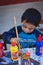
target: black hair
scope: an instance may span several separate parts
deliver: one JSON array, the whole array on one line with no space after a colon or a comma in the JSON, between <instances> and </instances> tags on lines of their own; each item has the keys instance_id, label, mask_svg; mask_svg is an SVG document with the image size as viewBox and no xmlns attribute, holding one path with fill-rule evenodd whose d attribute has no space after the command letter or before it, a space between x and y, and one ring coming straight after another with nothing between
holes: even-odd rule
<instances>
[{"instance_id":1,"label":"black hair","mask_svg":"<svg viewBox=\"0 0 43 65\"><path fill-rule=\"evenodd\" d=\"M27 23L30 23L36 26L36 28L39 24L41 20L41 13L37 10L33 8L30 8L26 9L26 10L23 14L21 18L21 22L23 22L25 19Z\"/></svg>"}]
</instances>

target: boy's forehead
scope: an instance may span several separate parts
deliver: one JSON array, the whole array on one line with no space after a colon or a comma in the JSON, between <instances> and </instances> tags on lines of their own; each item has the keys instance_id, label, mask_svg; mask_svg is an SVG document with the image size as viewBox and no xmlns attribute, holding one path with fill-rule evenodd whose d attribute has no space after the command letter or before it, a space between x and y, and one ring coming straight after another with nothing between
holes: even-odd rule
<instances>
[{"instance_id":1,"label":"boy's forehead","mask_svg":"<svg viewBox=\"0 0 43 65\"><path fill-rule=\"evenodd\" d=\"M32 28L36 26L32 25L34 24L28 23L25 21L23 21L22 24L27 27L32 27Z\"/></svg>"}]
</instances>

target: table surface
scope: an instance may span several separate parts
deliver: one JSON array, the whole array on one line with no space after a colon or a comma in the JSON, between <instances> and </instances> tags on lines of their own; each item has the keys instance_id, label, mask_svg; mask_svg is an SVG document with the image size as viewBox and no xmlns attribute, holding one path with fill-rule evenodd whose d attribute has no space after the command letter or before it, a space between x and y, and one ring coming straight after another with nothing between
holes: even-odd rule
<instances>
[{"instance_id":1,"label":"table surface","mask_svg":"<svg viewBox=\"0 0 43 65\"><path fill-rule=\"evenodd\" d=\"M36 49L35 48L25 48L25 49L20 49L20 50L22 53L26 53L28 51L30 52L30 58L41 64L40 65L43 65L43 54L41 56L37 56L35 53L36 51L35 51ZM10 65L14 65L14 62L10 59L10 53L9 50L5 51L5 56L2 57L2 58L0 58L0 59L2 59L2 60L4 59L4 61L1 62L1 60L0 60L0 65L9 65L10 64ZM16 63L18 63L17 61ZM7 61L5 62L5 61ZM13 63L11 64L11 63ZM17 65L17 64L16 65Z\"/></svg>"},{"instance_id":2,"label":"table surface","mask_svg":"<svg viewBox=\"0 0 43 65\"><path fill-rule=\"evenodd\" d=\"M30 58L31 58L36 61L40 63L40 65L42 65L43 63L43 54L39 56L36 55L36 48L25 48L27 49L22 49L22 53L23 52L29 51L30 53Z\"/></svg>"}]
</instances>

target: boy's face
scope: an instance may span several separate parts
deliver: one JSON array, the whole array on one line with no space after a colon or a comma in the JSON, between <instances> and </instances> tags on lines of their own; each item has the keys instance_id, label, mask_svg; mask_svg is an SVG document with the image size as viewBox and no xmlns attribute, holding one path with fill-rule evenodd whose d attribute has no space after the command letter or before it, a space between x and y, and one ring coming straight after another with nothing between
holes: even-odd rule
<instances>
[{"instance_id":1,"label":"boy's face","mask_svg":"<svg viewBox=\"0 0 43 65\"><path fill-rule=\"evenodd\" d=\"M31 33L35 28L36 27L32 24L28 23L24 20L22 23L22 30L26 33Z\"/></svg>"}]
</instances>

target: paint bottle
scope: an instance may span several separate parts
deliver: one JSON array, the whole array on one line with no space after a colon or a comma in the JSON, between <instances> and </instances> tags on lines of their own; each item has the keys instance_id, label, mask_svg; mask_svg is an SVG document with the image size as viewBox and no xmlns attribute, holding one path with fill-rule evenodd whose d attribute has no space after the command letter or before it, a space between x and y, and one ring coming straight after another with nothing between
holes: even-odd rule
<instances>
[{"instance_id":1,"label":"paint bottle","mask_svg":"<svg viewBox=\"0 0 43 65\"><path fill-rule=\"evenodd\" d=\"M30 52L26 52L26 54L24 54L22 60L21 64L24 65L31 65L30 58Z\"/></svg>"},{"instance_id":2,"label":"paint bottle","mask_svg":"<svg viewBox=\"0 0 43 65\"><path fill-rule=\"evenodd\" d=\"M11 58L13 61L17 61L18 59L18 46L16 45L16 41L13 39L12 39L10 48Z\"/></svg>"},{"instance_id":3,"label":"paint bottle","mask_svg":"<svg viewBox=\"0 0 43 65\"><path fill-rule=\"evenodd\" d=\"M38 39L36 43L36 55L40 56L41 54L42 56L42 44L43 44L42 40L42 36L40 35L39 34Z\"/></svg>"},{"instance_id":4,"label":"paint bottle","mask_svg":"<svg viewBox=\"0 0 43 65\"><path fill-rule=\"evenodd\" d=\"M3 45L0 41L0 57L3 57L4 56Z\"/></svg>"}]
</instances>

